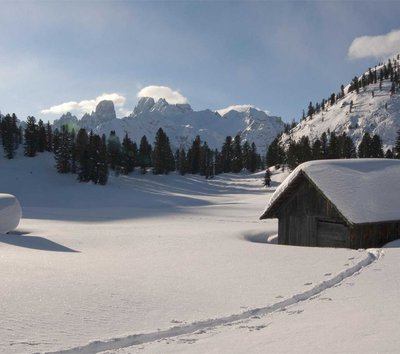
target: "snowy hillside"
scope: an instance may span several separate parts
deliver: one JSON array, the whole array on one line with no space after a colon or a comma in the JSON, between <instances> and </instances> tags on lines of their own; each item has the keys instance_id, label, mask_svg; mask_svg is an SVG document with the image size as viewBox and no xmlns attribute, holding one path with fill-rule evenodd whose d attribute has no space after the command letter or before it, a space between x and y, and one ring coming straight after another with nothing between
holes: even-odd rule
<instances>
[{"instance_id":1,"label":"snowy hillside","mask_svg":"<svg viewBox=\"0 0 400 354\"><path fill-rule=\"evenodd\" d=\"M364 88L360 88L359 93L355 91L348 93L349 85L344 88L345 96L332 105L327 105L326 109L314 114L312 118L308 117L291 130L289 134L284 134L281 141L285 144L291 139L297 141L303 136L307 136L312 140L318 138L325 132L336 132L336 136L345 133L352 138L357 147L365 132L379 135L383 142L384 148L392 148L395 143L397 132L400 128L400 93L391 94L392 83L390 79L384 79L380 90L379 78L377 82L370 84ZM382 68L382 65L376 68L378 73Z\"/></svg>"},{"instance_id":2,"label":"snowy hillside","mask_svg":"<svg viewBox=\"0 0 400 354\"><path fill-rule=\"evenodd\" d=\"M281 118L267 115L264 111L248 106L236 106L218 111L224 115L209 110L193 111L189 104L170 104L162 98L156 102L151 98L141 98L131 115L122 119L116 119L112 101L101 101L94 112L87 114L80 120L70 114L66 114L54 122L54 126L59 128L64 124L70 124L76 127L82 127L100 134L105 133L107 136L112 129L122 138L126 132L134 141L139 142L142 136L146 135L149 141L153 143L157 129L161 127L167 134L174 149L181 147L189 148L197 135L211 147L220 149L227 135L235 136L240 133L243 142L255 143L259 153L264 154L272 141L283 129L284 124Z\"/></svg>"},{"instance_id":3,"label":"snowy hillside","mask_svg":"<svg viewBox=\"0 0 400 354\"><path fill-rule=\"evenodd\" d=\"M136 353L252 353L275 352L396 352L399 347L400 322L396 319L400 309L398 273L399 249L371 250L328 249L283 246L266 243L267 236L277 233L277 220L258 221L260 214L284 175L274 170L272 187L266 190L261 184L262 174L224 174L208 180L199 176L151 175L111 176L107 187L78 182L72 174L61 175L56 173L52 154L44 153L34 158L17 156L13 161L1 158L0 192L14 194L22 204L23 216L17 230L9 234L0 234L0 317L0 353L7 353Z\"/></svg>"}]
</instances>

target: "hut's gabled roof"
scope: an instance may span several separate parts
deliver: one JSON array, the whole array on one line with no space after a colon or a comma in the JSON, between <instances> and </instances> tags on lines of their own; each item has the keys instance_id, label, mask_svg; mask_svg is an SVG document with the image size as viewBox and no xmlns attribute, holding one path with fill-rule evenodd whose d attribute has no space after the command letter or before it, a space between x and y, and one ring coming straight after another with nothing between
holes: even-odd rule
<instances>
[{"instance_id":1,"label":"hut's gabled roof","mask_svg":"<svg viewBox=\"0 0 400 354\"><path fill-rule=\"evenodd\" d=\"M272 196L260 219L276 217L276 211L283 202L288 199L303 177L306 178L328 199L350 224L357 224L374 223L386 221L400 221L400 160L388 159L343 159L341 160L322 160L306 162L300 165L285 179Z\"/></svg>"}]
</instances>

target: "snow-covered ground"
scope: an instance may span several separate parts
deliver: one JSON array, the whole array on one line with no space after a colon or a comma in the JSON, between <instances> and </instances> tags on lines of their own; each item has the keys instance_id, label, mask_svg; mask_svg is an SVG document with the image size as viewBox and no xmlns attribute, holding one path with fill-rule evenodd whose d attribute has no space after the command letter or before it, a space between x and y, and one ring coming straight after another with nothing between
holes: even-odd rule
<instances>
[{"instance_id":1,"label":"snow-covered ground","mask_svg":"<svg viewBox=\"0 0 400 354\"><path fill-rule=\"evenodd\" d=\"M267 236L277 233L276 220L259 221L258 218L278 183L274 181L272 189L264 189L261 184L262 174L224 175L208 180L198 176L170 176L139 175L111 177L107 187L76 183L74 175L56 175L51 155L45 154L30 159L20 157L10 161L1 160L0 192L14 194L22 204L23 216L16 232L0 236L0 353L65 352L89 352L104 351L108 353L243 352L396 351L400 344L398 315L400 307L398 273L399 252L397 248L371 252L342 249L325 249L281 246L266 243ZM281 181L284 175L273 175L276 181Z\"/></svg>"}]
</instances>

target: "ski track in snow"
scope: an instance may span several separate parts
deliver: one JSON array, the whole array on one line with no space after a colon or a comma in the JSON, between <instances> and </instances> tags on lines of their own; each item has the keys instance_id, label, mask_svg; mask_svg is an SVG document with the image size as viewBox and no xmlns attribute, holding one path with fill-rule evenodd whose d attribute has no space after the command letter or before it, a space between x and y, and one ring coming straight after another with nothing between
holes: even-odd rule
<instances>
[{"instance_id":1,"label":"ski track in snow","mask_svg":"<svg viewBox=\"0 0 400 354\"><path fill-rule=\"evenodd\" d=\"M380 249L369 249L365 251L366 256L357 263L350 267L343 270L334 276L317 284L310 289L292 296L276 303L260 308L252 309L241 313L219 318L211 319L195 322L182 326L173 327L166 330L148 333L128 335L128 336L101 341L95 341L91 342L86 345L57 351L45 352L45 354L87 354L119 349L132 346L153 342L159 340L193 333L198 331L232 323L243 320L250 319L257 316L263 316L309 299L325 290L335 286L345 279L350 277L359 272L364 268L370 265L380 258L384 256L384 251Z\"/></svg>"}]
</instances>

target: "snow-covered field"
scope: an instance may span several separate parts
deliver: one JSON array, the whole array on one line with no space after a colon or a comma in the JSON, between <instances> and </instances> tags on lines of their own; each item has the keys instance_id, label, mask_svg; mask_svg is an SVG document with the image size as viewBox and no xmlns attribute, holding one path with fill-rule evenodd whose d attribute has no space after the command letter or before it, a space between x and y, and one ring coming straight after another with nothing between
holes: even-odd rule
<instances>
[{"instance_id":1,"label":"snow-covered field","mask_svg":"<svg viewBox=\"0 0 400 354\"><path fill-rule=\"evenodd\" d=\"M395 351L400 347L398 314L400 309L398 266L400 259L398 248L371 251L278 246L264 241L277 232L277 222L257 220L278 183L268 190L261 186L262 174L222 175L210 180L197 176L170 176L139 175L111 177L107 187L76 183L74 176L56 174L51 155L44 154L32 159L19 157L10 161L1 160L0 192L17 195L23 210L23 217L16 232L0 236L0 353L66 352L149 353L184 353L335 352ZM272 176L279 182L285 175Z\"/></svg>"}]
</instances>

